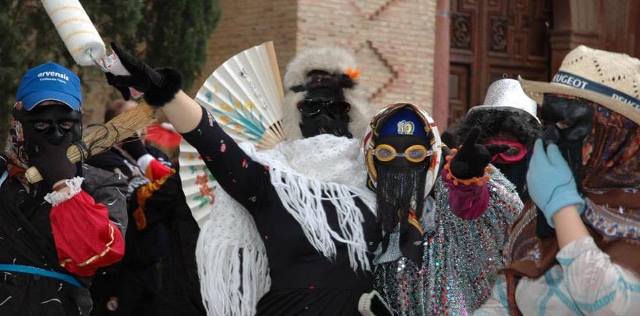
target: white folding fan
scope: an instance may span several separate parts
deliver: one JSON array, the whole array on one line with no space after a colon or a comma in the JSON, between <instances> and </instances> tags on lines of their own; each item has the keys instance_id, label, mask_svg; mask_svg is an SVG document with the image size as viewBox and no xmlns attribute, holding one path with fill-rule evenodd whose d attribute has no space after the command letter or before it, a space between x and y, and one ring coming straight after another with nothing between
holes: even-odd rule
<instances>
[{"instance_id":1,"label":"white folding fan","mask_svg":"<svg viewBox=\"0 0 640 316\"><path fill-rule=\"evenodd\" d=\"M197 93L195 100L211 113L222 129L237 142L251 142L258 148L271 148L284 139L284 131L282 126L284 93L274 48L272 42L267 42L246 50L227 60L210 75ZM213 190L216 186L215 181L195 149L183 140L180 146L180 173L184 192L193 215L200 226L208 219L208 215L214 200Z\"/></svg>"}]
</instances>

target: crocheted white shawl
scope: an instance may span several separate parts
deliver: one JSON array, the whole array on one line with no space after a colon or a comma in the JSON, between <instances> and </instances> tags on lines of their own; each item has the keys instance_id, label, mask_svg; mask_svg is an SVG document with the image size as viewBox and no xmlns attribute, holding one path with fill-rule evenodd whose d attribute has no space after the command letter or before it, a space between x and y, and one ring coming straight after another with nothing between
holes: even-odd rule
<instances>
[{"instance_id":1,"label":"crocheted white shawl","mask_svg":"<svg viewBox=\"0 0 640 316\"><path fill-rule=\"evenodd\" d=\"M269 168L270 180L287 212L298 222L310 244L327 258L335 258L337 242L346 243L351 269L371 270L371 265L367 257L367 248L362 224L364 220L362 211L356 206L355 198L359 197L371 211L375 213L375 194L366 188L366 171L361 154L359 140L329 135L320 135L315 137L284 142L269 150L259 151L249 143L243 143L239 146L254 160ZM211 216L201 229L196 250L203 302L209 315L254 315L257 302L270 288L268 261L264 245L259 235L252 217L246 209L227 195L223 190L218 190ZM333 230L328 223L322 201L329 201L337 213L340 231Z\"/></svg>"}]
</instances>

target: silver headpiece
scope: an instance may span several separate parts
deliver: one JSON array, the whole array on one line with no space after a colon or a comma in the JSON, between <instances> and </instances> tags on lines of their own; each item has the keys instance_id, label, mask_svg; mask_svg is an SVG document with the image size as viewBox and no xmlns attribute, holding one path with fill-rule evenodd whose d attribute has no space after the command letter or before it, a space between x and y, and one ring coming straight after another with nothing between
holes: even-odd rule
<instances>
[{"instance_id":1,"label":"silver headpiece","mask_svg":"<svg viewBox=\"0 0 640 316\"><path fill-rule=\"evenodd\" d=\"M494 82L489 86L483 105L479 105L471 108L469 112L481 110L494 110L502 108L507 109L515 109L523 111L529 114L539 122L541 121L537 118L537 103L526 95L518 81L513 79L502 79Z\"/></svg>"}]
</instances>

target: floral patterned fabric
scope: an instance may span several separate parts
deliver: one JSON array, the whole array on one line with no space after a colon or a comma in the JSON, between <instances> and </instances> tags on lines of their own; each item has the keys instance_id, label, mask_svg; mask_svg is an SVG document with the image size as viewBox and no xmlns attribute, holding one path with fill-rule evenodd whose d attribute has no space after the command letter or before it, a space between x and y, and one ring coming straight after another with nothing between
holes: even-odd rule
<instances>
[{"instance_id":1,"label":"floral patterned fabric","mask_svg":"<svg viewBox=\"0 0 640 316\"><path fill-rule=\"evenodd\" d=\"M592 133L585 141L583 149L583 167L584 177L582 184L586 189L635 188L640 187L640 161L637 157L640 152L640 127L634 122L620 114L593 103L594 111Z\"/></svg>"}]
</instances>

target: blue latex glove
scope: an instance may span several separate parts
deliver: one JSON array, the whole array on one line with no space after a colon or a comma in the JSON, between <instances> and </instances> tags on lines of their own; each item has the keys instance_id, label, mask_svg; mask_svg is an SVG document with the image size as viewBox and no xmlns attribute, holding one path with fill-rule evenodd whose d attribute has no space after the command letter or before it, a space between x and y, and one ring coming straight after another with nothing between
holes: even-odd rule
<instances>
[{"instance_id":1,"label":"blue latex glove","mask_svg":"<svg viewBox=\"0 0 640 316\"><path fill-rule=\"evenodd\" d=\"M532 200L543 212L550 226L555 227L552 216L562 208L571 205L576 205L578 212L580 213L584 212L585 202L578 193L576 184L572 173L566 161L562 156L557 145L553 144L548 145L545 153L542 140L538 139L535 143L526 178L528 191Z\"/></svg>"}]
</instances>

